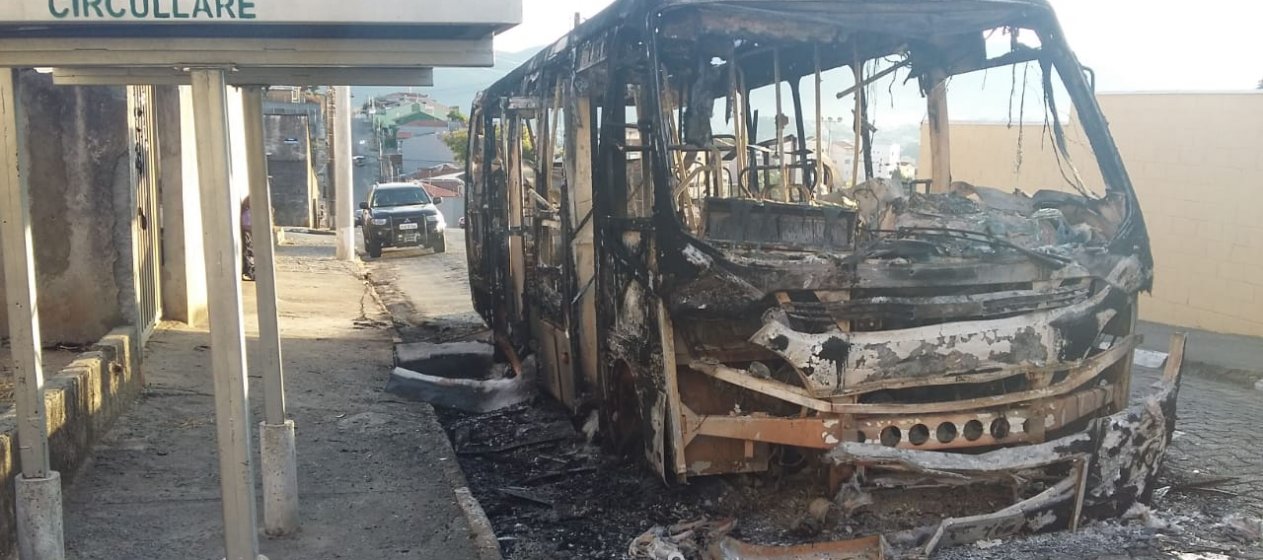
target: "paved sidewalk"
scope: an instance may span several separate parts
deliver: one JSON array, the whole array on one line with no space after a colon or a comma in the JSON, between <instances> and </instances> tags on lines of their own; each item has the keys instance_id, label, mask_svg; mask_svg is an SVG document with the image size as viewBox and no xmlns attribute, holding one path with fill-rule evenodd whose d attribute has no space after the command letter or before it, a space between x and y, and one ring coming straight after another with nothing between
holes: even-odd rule
<instances>
[{"instance_id":1,"label":"paved sidewalk","mask_svg":"<svg viewBox=\"0 0 1263 560\"><path fill-rule=\"evenodd\" d=\"M429 407L399 402L382 392L392 361L392 337L389 321L351 265L331 260L333 238L291 234L278 265L288 404L298 429L298 450L303 532L295 538L272 540L261 536L262 552L272 560L385 559L477 559L466 520L456 502L449 474L450 448ZM223 558L212 391L206 330L171 326L154 335L145 354L146 392L96 449L89 464L68 489L65 499L68 558L150 560ZM253 284L246 284L247 332L253 357L255 332ZM252 374L251 394L256 422L261 416L261 384Z\"/></svg>"},{"instance_id":2,"label":"paved sidewalk","mask_svg":"<svg viewBox=\"0 0 1263 560\"><path fill-rule=\"evenodd\" d=\"M1144 335L1143 348L1161 352L1167 352L1171 335L1176 332L1187 332L1188 338L1184 371L1186 375L1202 376L1253 387L1263 379L1263 338L1209 332L1141 321L1137 331Z\"/></svg>"}]
</instances>

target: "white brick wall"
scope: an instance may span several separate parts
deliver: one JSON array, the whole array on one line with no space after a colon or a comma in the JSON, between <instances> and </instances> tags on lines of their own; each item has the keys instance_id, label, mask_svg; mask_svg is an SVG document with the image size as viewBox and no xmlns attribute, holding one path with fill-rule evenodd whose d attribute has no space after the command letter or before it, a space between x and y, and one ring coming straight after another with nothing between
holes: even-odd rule
<instances>
[{"instance_id":1,"label":"white brick wall","mask_svg":"<svg viewBox=\"0 0 1263 560\"><path fill-rule=\"evenodd\" d=\"M1099 99L1141 201L1151 237L1156 264L1154 293L1141 299L1141 317L1150 321L1228 333L1263 336L1263 92L1232 93L1102 94ZM1068 189L1057 168L1050 142L1040 141L1040 127L1027 127L1021 172L1015 172L1017 131L1002 124L952 124L953 178L981 185L1025 190ZM1068 128L1072 157L1087 183L1100 192L1100 177L1080 129L1073 122ZM931 169L928 141L922 141L921 170Z\"/></svg>"}]
</instances>

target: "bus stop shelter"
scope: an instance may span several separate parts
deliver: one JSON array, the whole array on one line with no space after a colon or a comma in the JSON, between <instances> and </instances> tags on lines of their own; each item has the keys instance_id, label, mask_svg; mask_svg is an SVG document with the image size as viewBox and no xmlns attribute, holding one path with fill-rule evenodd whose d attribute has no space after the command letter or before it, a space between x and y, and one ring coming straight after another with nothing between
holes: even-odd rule
<instances>
[{"instance_id":1,"label":"bus stop shelter","mask_svg":"<svg viewBox=\"0 0 1263 560\"><path fill-rule=\"evenodd\" d=\"M60 477L50 465L30 213L31 185L25 173L27 147L21 138L18 68L52 67L55 83L66 85L191 85L193 95L215 396L217 440L225 532L225 557L229 560L255 560L260 558L240 272L240 235L238 205L228 184L233 165L248 168L251 199L269 201L262 119L263 91L269 85L338 85L335 131L338 258L354 259L350 85L432 86L432 67L493 65L493 35L521 22L521 0L378 0L370 3L341 0L7 0L0 4L0 103L0 231L14 373L21 473L16 482L19 556L22 560L58 560L65 558ZM269 534L293 533L299 525L294 426L286 414L277 305L271 212L257 212L252 225L255 240L262 360L250 367L263 378L265 416L260 427L264 524ZM228 86L242 87L248 161L232 161L228 128Z\"/></svg>"}]
</instances>

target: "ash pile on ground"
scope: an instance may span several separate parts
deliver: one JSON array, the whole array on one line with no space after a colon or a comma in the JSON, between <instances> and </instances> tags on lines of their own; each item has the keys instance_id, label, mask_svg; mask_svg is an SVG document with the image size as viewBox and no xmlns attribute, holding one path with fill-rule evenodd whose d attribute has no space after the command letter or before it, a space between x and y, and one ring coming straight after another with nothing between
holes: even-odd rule
<instances>
[{"instance_id":1,"label":"ash pile on ground","mask_svg":"<svg viewBox=\"0 0 1263 560\"><path fill-rule=\"evenodd\" d=\"M607 455L597 445L589 443L564 408L543 397L534 403L527 403L480 416L441 408L438 416L448 432L472 490L492 522L507 560L579 559L624 559L631 541L650 528L703 518L739 520L732 536L758 544L782 544L851 538L869 534L896 519L915 524L936 514L904 504L893 505L882 518L859 513L849 523L841 522L822 532L805 527L810 503L827 493L821 473L777 465L769 473L694 478L687 484L668 485L651 473L639 457Z\"/></svg>"},{"instance_id":2,"label":"ash pile on ground","mask_svg":"<svg viewBox=\"0 0 1263 560\"><path fill-rule=\"evenodd\" d=\"M768 473L695 478L685 485L668 485L651 473L640 457L609 455L587 440L579 422L553 400L542 398L484 415L439 408L439 417L453 443L472 491L490 518L506 560L624 559L630 542L650 528L705 518L738 520L733 537L759 544L791 544L847 539L931 524L963 507L976 512L994 511L1006 505L1011 496L961 489L888 490L872 495L874 504L845 517L835 506L823 528L811 526L808 512L813 501L827 496L826 477L812 469L776 464ZM1067 560L1165 558L1196 559L1263 558L1263 551L1248 533L1255 518L1244 517L1235 527L1231 522L1236 500L1196 489L1198 483L1167 476L1153 510L1139 506L1129 519L1091 524L1074 534L1063 533L984 542L939 552L935 557L952 560L1042 558Z\"/></svg>"}]
</instances>

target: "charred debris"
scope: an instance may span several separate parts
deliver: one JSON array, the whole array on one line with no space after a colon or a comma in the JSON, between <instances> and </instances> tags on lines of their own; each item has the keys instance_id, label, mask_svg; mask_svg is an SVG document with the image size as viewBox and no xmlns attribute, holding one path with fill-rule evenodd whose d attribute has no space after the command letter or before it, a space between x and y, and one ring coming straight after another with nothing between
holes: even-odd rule
<instances>
[{"instance_id":1,"label":"charred debris","mask_svg":"<svg viewBox=\"0 0 1263 560\"><path fill-rule=\"evenodd\" d=\"M1152 398L1128 408L1137 295L1151 286L1153 269L1145 225L1130 182L1093 94L1093 76L1070 51L1051 8L1043 0L839 1L621 0L481 94L471 114L470 273L476 306L511 359L534 353L543 385L573 412L597 411L602 441L617 451L635 450L664 479L765 471L775 462L815 470L839 496L846 489L1000 486L1011 489L1012 503L999 510L950 516L931 526L891 532L886 539L930 552L939 546L1024 532L1074 529L1082 519L1114 516L1147 497L1174 424L1179 359ZM1048 138L1065 182L1030 193L971 184L951 173L951 143L949 83L960 76L1018 66L1039 74ZM874 94L877 82L915 85L924 104L932 164L924 179L876 176ZM852 116L854 146L847 166L825 142L826 103ZM1059 103L1072 105L1095 161L1073 161ZM841 75L851 85L842 91L826 90ZM1088 185L1087 165L1101 184Z\"/></svg>"}]
</instances>

